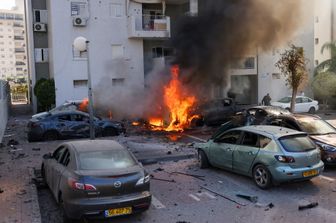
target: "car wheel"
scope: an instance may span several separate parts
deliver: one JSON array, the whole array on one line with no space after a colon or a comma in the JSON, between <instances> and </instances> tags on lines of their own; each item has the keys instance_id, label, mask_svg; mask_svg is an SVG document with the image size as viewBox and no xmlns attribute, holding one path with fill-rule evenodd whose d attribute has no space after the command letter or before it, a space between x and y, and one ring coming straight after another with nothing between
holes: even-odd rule
<instances>
[{"instance_id":1,"label":"car wheel","mask_svg":"<svg viewBox=\"0 0 336 223\"><path fill-rule=\"evenodd\" d=\"M118 131L117 133L116 129L112 128L106 128L105 130L104 128L103 135L104 136L114 136L118 135Z\"/></svg>"},{"instance_id":2,"label":"car wheel","mask_svg":"<svg viewBox=\"0 0 336 223\"><path fill-rule=\"evenodd\" d=\"M201 169L204 169L209 167L209 164L208 159L204 151L203 150L199 150L198 153L198 162Z\"/></svg>"},{"instance_id":3,"label":"car wheel","mask_svg":"<svg viewBox=\"0 0 336 223\"><path fill-rule=\"evenodd\" d=\"M270 178L272 178L271 174L267 168L263 165L259 164L253 170L253 178L257 186L261 188L262 189L266 189L270 187L272 182L271 183L272 179Z\"/></svg>"},{"instance_id":4,"label":"car wheel","mask_svg":"<svg viewBox=\"0 0 336 223\"><path fill-rule=\"evenodd\" d=\"M44 138L45 141L53 141L58 139L58 133L54 131L49 131L45 133L43 138Z\"/></svg>"},{"instance_id":5,"label":"car wheel","mask_svg":"<svg viewBox=\"0 0 336 223\"><path fill-rule=\"evenodd\" d=\"M315 114L315 110L316 111L314 107L311 107L308 112L311 114Z\"/></svg>"},{"instance_id":6,"label":"car wheel","mask_svg":"<svg viewBox=\"0 0 336 223\"><path fill-rule=\"evenodd\" d=\"M65 211L64 203L62 198L60 198L59 202L60 214L61 218L62 216L63 223L71 223L73 222L71 218L68 217Z\"/></svg>"}]
</instances>

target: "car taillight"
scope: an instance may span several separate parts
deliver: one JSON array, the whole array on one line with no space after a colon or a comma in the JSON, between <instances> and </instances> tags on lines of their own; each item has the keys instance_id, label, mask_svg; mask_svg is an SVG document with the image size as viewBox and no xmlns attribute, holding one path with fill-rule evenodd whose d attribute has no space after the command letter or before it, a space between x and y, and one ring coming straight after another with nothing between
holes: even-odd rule
<instances>
[{"instance_id":1,"label":"car taillight","mask_svg":"<svg viewBox=\"0 0 336 223\"><path fill-rule=\"evenodd\" d=\"M275 156L274 156L279 162L286 163L294 163L295 161L294 157L291 156L277 155Z\"/></svg>"},{"instance_id":2,"label":"car taillight","mask_svg":"<svg viewBox=\"0 0 336 223\"><path fill-rule=\"evenodd\" d=\"M69 178L68 181L69 186L73 189L77 190L90 191L95 191L97 190L96 187L90 184L86 184L79 182L72 178Z\"/></svg>"}]
</instances>

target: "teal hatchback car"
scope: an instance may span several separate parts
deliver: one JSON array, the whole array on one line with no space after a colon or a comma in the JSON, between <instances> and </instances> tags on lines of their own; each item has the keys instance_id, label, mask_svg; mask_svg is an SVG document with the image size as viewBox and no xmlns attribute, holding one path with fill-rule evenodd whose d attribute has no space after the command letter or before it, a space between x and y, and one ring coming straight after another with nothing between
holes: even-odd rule
<instances>
[{"instance_id":1,"label":"teal hatchback car","mask_svg":"<svg viewBox=\"0 0 336 223\"><path fill-rule=\"evenodd\" d=\"M198 160L201 168L205 168L211 165L212 166L228 170L252 177L258 187L265 189L269 188L272 184L277 184L282 182L308 180L319 175L324 170L324 164L321 160L320 151L310 138L305 133L286 128L274 126L248 126L231 129L218 134L205 143L201 143L195 144L198 151Z\"/></svg>"}]
</instances>

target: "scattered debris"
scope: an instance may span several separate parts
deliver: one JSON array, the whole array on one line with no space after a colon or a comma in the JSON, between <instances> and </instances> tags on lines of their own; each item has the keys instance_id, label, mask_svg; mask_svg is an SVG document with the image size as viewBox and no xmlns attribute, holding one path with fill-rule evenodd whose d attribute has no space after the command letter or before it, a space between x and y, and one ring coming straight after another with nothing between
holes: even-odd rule
<instances>
[{"instance_id":1,"label":"scattered debris","mask_svg":"<svg viewBox=\"0 0 336 223\"><path fill-rule=\"evenodd\" d=\"M332 190L332 192L336 192L336 188Z\"/></svg>"},{"instance_id":2,"label":"scattered debris","mask_svg":"<svg viewBox=\"0 0 336 223\"><path fill-rule=\"evenodd\" d=\"M179 174L188 176L196 178L203 181L205 180L203 178L206 176L198 175L191 174L180 172L176 172L178 171L174 172L168 172L166 173L173 174Z\"/></svg>"},{"instance_id":3,"label":"scattered debris","mask_svg":"<svg viewBox=\"0 0 336 223\"><path fill-rule=\"evenodd\" d=\"M1 165L5 164L5 162L0 162L0 166Z\"/></svg>"},{"instance_id":4,"label":"scattered debris","mask_svg":"<svg viewBox=\"0 0 336 223\"><path fill-rule=\"evenodd\" d=\"M5 191L0 188L0 194L4 192Z\"/></svg>"},{"instance_id":5,"label":"scattered debris","mask_svg":"<svg viewBox=\"0 0 336 223\"><path fill-rule=\"evenodd\" d=\"M20 144L19 143L19 142L13 139L12 139L8 141L7 146L16 145Z\"/></svg>"},{"instance_id":6,"label":"scattered debris","mask_svg":"<svg viewBox=\"0 0 336 223\"><path fill-rule=\"evenodd\" d=\"M256 196L252 196L241 194L236 194L236 196L250 201L253 203L257 203L258 199L258 197Z\"/></svg>"},{"instance_id":7,"label":"scattered debris","mask_svg":"<svg viewBox=\"0 0 336 223\"><path fill-rule=\"evenodd\" d=\"M160 167L154 170L156 172L160 171L164 171L164 169Z\"/></svg>"},{"instance_id":8,"label":"scattered debris","mask_svg":"<svg viewBox=\"0 0 336 223\"><path fill-rule=\"evenodd\" d=\"M223 181L218 181L218 183L223 184Z\"/></svg>"},{"instance_id":9,"label":"scattered debris","mask_svg":"<svg viewBox=\"0 0 336 223\"><path fill-rule=\"evenodd\" d=\"M307 209L314 208L318 206L318 202L312 202L312 203L305 205L300 205L298 208L298 210L302 210Z\"/></svg>"},{"instance_id":10,"label":"scattered debris","mask_svg":"<svg viewBox=\"0 0 336 223\"><path fill-rule=\"evenodd\" d=\"M228 197L215 191L203 186L200 186L201 188L211 192L217 195L230 201L241 206L246 206L246 204L243 204L239 202L235 201L235 200Z\"/></svg>"},{"instance_id":11,"label":"scattered debris","mask_svg":"<svg viewBox=\"0 0 336 223\"><path fill-rule=\"evenodd\" d=\"M33 201L31 199L29 200L24 201L24 203L31 203Z\"/></svg>"},{"instance_id":12,"label":"scattered debris","mask_svg":"<svg viewBox=\"0 0 336 223\"><path fill-rule=\"evenodd\" d=\"M171 155L172 153L173 152L169 151L168 150L167 155Z\"/></svg>"},{"instance_id":13,"label":"scattered debris","mask_svg":"<svg viewBox=\"0 0 336 223\"><path fill-rule=\"evenodd\" d=\"M167 182L176 183L176 182L173 178L173 180L164 179L160 178L157 178L153 176L152 178L151 176L151 180L155 180Z\"/></svg>"},{"instance_id":14,"label":"scattered debris","mask_svg":"<svg viewBox=\"0 0 336 223\"><path fill-rule=\"evenodd\" d=\"M32 148L33 151L40 151L42 149L38 148Z\"/></svg>"},{"instance_id":15,"label":"scattered debris","mask_svg":"<svg viewBox=\"0 0 336 223\"><path fill-rule=\"evenodd\" d=\"M189 147L193 147L194 145L194 143L188 143L187 146Z\"/></svg>"},{"instance_id":16,"label":"scattered debris","mask_svg":"<svg viewBox=\"0 0 336 223\"><path fill-rule=\"evenodd\" d=\"M4 146L4 144L2 143L0 143L0 148L3 148Z\"/></svg>"}]
</instances>

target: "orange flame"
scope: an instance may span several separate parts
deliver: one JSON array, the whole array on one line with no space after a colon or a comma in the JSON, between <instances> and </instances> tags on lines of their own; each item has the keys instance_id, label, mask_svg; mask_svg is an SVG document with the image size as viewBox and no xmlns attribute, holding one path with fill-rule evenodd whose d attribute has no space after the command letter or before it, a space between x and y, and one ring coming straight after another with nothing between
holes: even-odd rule
<instances>
[{"instance_id":1,"label":"orange flame","mask_svg":"<svg viewBox=\"0 0 336 223\"><path fill-rule=\"evenodd\" d=\"M88 105L89 101L88 98L84 98L80 105L79 106L79 110L85 112L89 111L88 110Z\"/></svg>"},{"instance_id":2,"label":"orange flame","mask_svg":"<svg viewBox=\"0 0 336 223\"><path fill-rule=\"evenodd\" d=\"M109 113L109 118L111 121L113 116L112 115L112 111L107 112Z\"/></svg>"},{"instance_id":3,"label":"orange flame","mask_svg":"<svg viewBox=\"0 0 336 223\"><path fill-rule=\"evenodd\" d=\"M155 130L176 131L182 131L189 126L192 119L197 116L189 117L190 109L195 105L196 101L196 97L188 95L183 90L182 84L179 79L179 74L180 70L178 66L176 65L171 68L172 78L168 85L164 87L164 102L169 110L170 116L170 122L168 127L164 127L164 123L163 119L158 118L150 119L149 122L151 125L155 126Z\"/></svg>"},{"instance_id":4,"label":"orange flame","mask_svg":"<svg viewBox=\"0 0 336 223\"><path fill-rule=\"evenodd\" d=\"M140 124L140 122L134 122L136 121L132 122L132 125L135 126L139 126Z\"/></svg>"}]
</instances>

